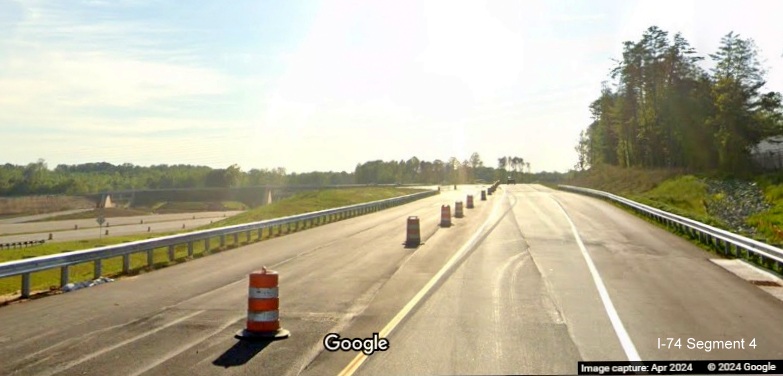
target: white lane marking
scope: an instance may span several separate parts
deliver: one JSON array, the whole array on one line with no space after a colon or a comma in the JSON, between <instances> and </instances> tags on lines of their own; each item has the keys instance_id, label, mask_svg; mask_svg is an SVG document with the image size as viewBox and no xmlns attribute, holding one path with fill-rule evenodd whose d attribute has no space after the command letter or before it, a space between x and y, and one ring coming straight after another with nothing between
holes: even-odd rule
<instances>
[{"instance_id":1,"label":"white lane marking","mask_svg":"<svg viewBox=\"0 0 783 376\"><path fill-rule=\"evenodd\" d=\"M522 252L510 257L509 257L500 269L495 275L492 292L493 312L493 323L498 332L504 331L504 327L501 323L502 319L501 310L502 301L501 296L503 288L503 282L507 274L507 270L511 265L515 265L514 271L515 270L522 265L524 265L527 259L523 259L519 264L515 264L519 258L529 254L526 252ZM501 341L495 341L495 350L498 359L502 358L503 353L501 343ZM513 279L514 275L512 273L511 278Z\"/></svg>"},{"instance_id":2,"label":"white lane marking","mask_svg":"<svg viewBox=\"0 0 783 376\"><path fill-rule=\"evenodd\" d=\"M47 376L62 372L82 363L95 358L101 355L146 337L191 318L204 312L204 310L199 310L170 322L164 325L144 333L131 338L103 348L100 350L78 359L67 363L64 365L49 370L42 374Z\"/></svg>"},{"instance_id":3,"label":"white lane marking","mask_svg":"<svg viewBox=\"0 0 783 376\"><path fill-rule=\"evenodd\" d=\"M551 196L549 197L556 203L563 213L569 223L575 239L586 262L605 309L623 349L629 361L642 361L615 308L611 300L604 284L600 276L579 235L575 225L566 211L560 202Z\"/></svg>"},{"instance_id":4,"label":"white lane marking","mask_svg":"<svg viewBox=\"0 0 783 376\"><path fill-rule=\"evenodd\" d=\"M128 375L131 376L137 376L143 374L176 356L177 356L191 348L220 333L238 321L242 320L246 317L242 316L238 316L226 322L215 330L210 332L205 335L198 337L198 339L189 343L166 354L157 360Z\"/></svg>"},{"instance_id":5,"label":"white lane marking","mask_svg":"<svg viewBox=\"0 0 783 376\"><path fill-rule=\"evenodd\" d=\"M492 211L488 217L478 230L473 235L428 282L379 333L379 337L386 338L434 286L446 273L455 264L463 257L466 252L474 246L487 226L493 219L502 200L498 200L493 207ZM364 353L360 353L338 374L341 376L349 376L354 374L362 364L366 361L367 357ZM505 199L505 190L503 197Z\"/></svg>"}]
</instances>

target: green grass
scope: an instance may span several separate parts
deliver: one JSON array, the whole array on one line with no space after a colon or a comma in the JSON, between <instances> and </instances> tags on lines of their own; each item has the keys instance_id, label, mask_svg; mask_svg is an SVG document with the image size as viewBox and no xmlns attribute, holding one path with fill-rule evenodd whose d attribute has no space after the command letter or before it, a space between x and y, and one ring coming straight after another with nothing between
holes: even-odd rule
<instances>
[{"instance_id":1,"label":"green grass","mask_svg":"<svg viewBox=\"0 0 783 376\"><path fill-rule=\"evenodd\" d=\"M301 192L282 200L244 212L214 224L205 226L204 228L212 228L259 221L315 211L396 197L419 192L419 190L391 187L373 187L369 188L358 188L336 189Z\"/></svg>"},{"instance_id":2,"label":"green grass","mask_svg":"<svg viewBox=\"0 0 783 376\"><path fill-rule=\"evenodd\" d=\"M169 202L156 204L154 211L159 214L170 213L197 212L208 211L242 210L246 210L247 206L241 202L228 201L224 202Z\"/></svg>"},{"instance_id":3,"label":"green grass","mask_svg":"<svg viewBox=\"0 0 783 376\"><path fill-rule=\"evenodd\" d=\"M721 221L707 214L705 203L721 197L709 197L706 184L697 177L692 175L684 175L681 170L669 169L648 170L636 168L622 168L614 166L601 166L582 173L566 183L573 185L591 188L613 193L650 206L721 228L725 227Z\"/></svg>"},{"instance_id":4,"label":"green grass","mask_svg":"<svg viewBox=\"0 0 783 376\"><path fill-rule=\"evenodd\" d=\"M707 192L707 187L705 183L694 176L690 175L686 175L664 181L654 188L642 194L636 195L631 195L631 199L645 204L683 216L687 217L712 225L723 227L723 224L717 219L708 214L706 204L710 200L721 199L721 197L710 197Z\"/></svg>"},{"instance_id":5,"label":"green grass","mask_svg":"<svg viewBox=\"0 0 783 376\"><path fill-rule=\"evenodd\" d=\"M202 228L213 228L293 215L308 212L411 194L419 190L382 187L384 188L365 188L330 190L302 192L291 197L235 216ZM146 234L109 237L97 239L52 243L22 249L4 250L0 252L0 262L4 262L27 258L117 244L174 234L179 232ZM131 255L131 274L142 272L182 262L188 260L187 245L183 244L175 247L175 261L169 262L167 248L154 249L153 258L154 264L152 268L147 267L147 253L139 253ZM55 269L31 274L31 290L36 291L55 290L59 288L60 270ZM238 244L234 244L232 236L226 237L226 247L220 247L219 237L210 238L210 249L205 251L205 244L203 240L194 243L194 257L200 257L247 243L245 234L240 234ZM71 266L69 274L71 282L79 282L93 279L93 262ZM21 284L21 276L0 278L0 295L18 294ZM122 257L104 260L102 264L103 276L119 276L122 271ZM250 243L282 235L279 228L264 231L259 240L257 230L251 233ZM299 231L308 227L310 223L300 223L296 226ZM281 231L288 233L288 229L284 227ZM291 232L296 231L292 226Z\"/></svg>"},{"instance_id":6,"label":"green grass","mask_svg":"<svg viewBox=\"0 0 783 376\"><path fill-rule=\"evenodd\" d=\"M766 182L762 182L762 186L766 200L773 206L770 209L752 216L748 218L746 222L750 225L755 227L759 233L770 241L767 242L779 245L783 242L783 184L770 184Z\"/></svg>"},{"instance_id":7,"label":"green grass","mask_svg":"<svg viewBox=\"0 0 783 376\"><path fill-rule=\"evenodd\" d=\"M682 171L674 169L656 169L652 170L636 168L624 168L606 165L592 168L587 171L578 173L575 177L565 182L565 184L591 188L609 192L620 195L637 195L652 190L665 181L672 178L682 175Z\"/></svg>"}]
</instances>

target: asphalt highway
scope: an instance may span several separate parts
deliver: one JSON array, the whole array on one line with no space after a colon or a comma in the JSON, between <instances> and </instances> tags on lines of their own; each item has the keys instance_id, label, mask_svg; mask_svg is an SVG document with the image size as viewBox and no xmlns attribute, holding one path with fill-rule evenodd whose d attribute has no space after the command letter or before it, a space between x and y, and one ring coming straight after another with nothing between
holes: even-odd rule
<instances>
[{"instance_id":1,"label":"asphalt highway","mask_svg":"<svg viewBox=\"0 0 783 376\"><path fill-rule=\"evenodd\" d=\"M600 200L529 185L503 186L486 201L480 201L476 186L463 186L420 201L223 252L153 272L78 291L0 307L0 374L19 375L161 375L328 375L347 371L362 375L415 374L574 374L578 360L677 359L746 359L783 358L783 302L709 261L712 256L682 239ZM248 343L232 336L244 326L247 304L247 274L264 266L280 272L280 324L293 335L278 342ZM322 340L330 332L349 338L365 338L381 332L389 342L389 349L366 357L356 352L326 351ZM473 191L477 206L448 228L439 228L440 206L460 200ZM705 351L685 349L688 340L755 340L756 348ZM411 215L420 216L423 244L416 249L404 249L405 219ZM657 346L658 338L682 338L682 348Z\"/></svg>"},{"instance_id":2,"label":"asphalt highway","mask_svg":"<svg viewBox=\"0 0 783 376\"><path fill-rule=\"evenodd\" d=\"M93 210L94 209L74 209L72 210L61 211L41 214L29 215L0 219L0 224L6 224L21 223L40 220L57 216L72 214Z\"/></svg>"}]
</instances>

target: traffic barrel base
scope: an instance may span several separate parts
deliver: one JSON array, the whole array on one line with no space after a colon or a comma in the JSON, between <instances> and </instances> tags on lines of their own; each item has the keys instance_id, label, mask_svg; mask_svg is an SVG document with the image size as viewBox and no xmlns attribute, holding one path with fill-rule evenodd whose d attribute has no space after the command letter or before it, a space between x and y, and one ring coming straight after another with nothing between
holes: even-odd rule
<instances>
[{"instance_id":1,"label":"traffic barrel base","mask_svg":"<svg viewBox=\"0 0 783 376\"><path fill-rule=\"evenodd\" d=\"M473 209L474 207L473 199L473 195L467 195L466 206L467 209Z\"/></svg>"},{"instance_id":2,"label":"traffic barrel base","mask_svg":"<svg viewBox=\"0 0 783 376\"><path fill-rule=\"evenodd\" d=\"M272 332L258 332L250 331L246 329L241 330L234 336L238 339L253 341L275 340L288 338L290 335L290 331L282 328Z\"/></svg>"}]
</instances>

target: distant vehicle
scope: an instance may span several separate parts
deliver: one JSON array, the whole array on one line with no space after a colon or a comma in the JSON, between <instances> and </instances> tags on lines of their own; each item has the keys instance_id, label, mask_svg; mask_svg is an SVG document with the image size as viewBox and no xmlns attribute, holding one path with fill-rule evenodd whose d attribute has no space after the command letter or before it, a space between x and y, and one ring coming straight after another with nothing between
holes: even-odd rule
<instances>
[{"instance_id":1,"label":"distant vehicle","mask_svg":"<svg viewBox=\"0 0 783 376\"><path fill-rule=\"evenodd\" d=\"M516 184L516 183L515 179L513 179L510 177L508 177L507 180L507 184Z\"/></svg>"}]
</instances>

